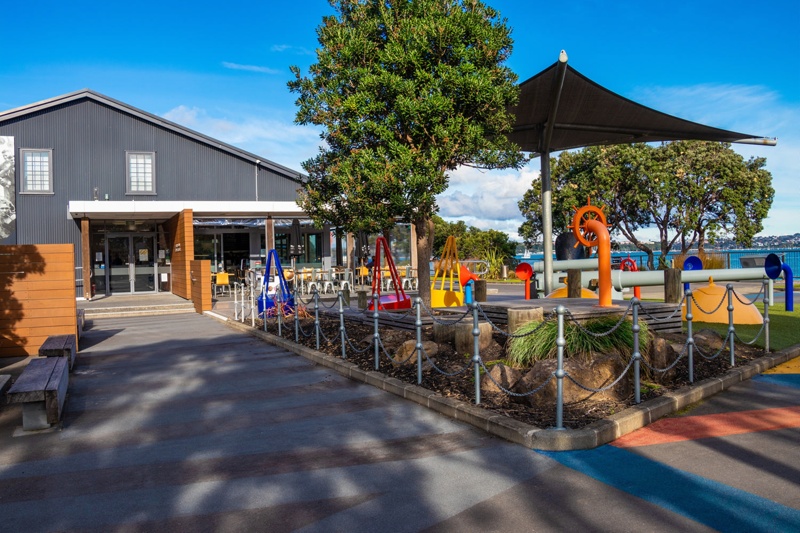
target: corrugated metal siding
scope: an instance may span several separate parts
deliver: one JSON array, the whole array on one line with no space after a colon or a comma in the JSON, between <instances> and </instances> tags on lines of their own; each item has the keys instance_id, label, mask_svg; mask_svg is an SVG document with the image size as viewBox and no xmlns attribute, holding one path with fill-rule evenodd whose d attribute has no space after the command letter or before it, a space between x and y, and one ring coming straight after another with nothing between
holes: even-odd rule
<instances>
[{"instance_id":1,"label":"corrugated metal siding","mask_svg":"<svg viewBox=\"0 0 800 533\"><path fill-rule=\"evenodd\" d=\"M19 175L17 175L17 244L72 243L76 248L77 267L80 260L80 227L66 215L69 200L91 200L96 186L101 200L107 194L111 200L161 201L180 200L255 201L255 186L254 163L231 153L92 100L85 99L50 108L0 123L0 134L14 137L19 172L19 148L51 148L53 152L53 195L19 195ZM151 151L156 153L156 196L126 195L126 151ZM290 201L296 198L297 181L272 170L261 168L258 178L258 200Z\"/></svg>"},{"instance_id":2,"label":"corrugated metal siding","mask_svg":"<svg viewBox=\"0 0 800 533\"><path fill-rule=\"evenodd\" d=\"M23 119L0 125L0 134L14 136L16 148L53 148L54 196L50 205L66 207L66 201L91 199L93 188L98 187L101 199L107 193L112 200L163 201L174 200L255 200L254 163L213 146L200 143L176 132L90 100L85 100L52 108L47 111L29 115ZM126 195L125 151L151 151L156 153L156 195ZM297 181L263 167L259 173L258 200L292 200L296 197Z\"/></svg>"}]
</instances>

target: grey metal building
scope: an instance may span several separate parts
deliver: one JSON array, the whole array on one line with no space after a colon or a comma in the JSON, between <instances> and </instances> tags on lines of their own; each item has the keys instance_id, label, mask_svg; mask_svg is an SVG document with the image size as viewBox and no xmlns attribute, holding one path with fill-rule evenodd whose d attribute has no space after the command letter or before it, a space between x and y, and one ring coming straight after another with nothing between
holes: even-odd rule
<instances>
[{"instance_id":1,"label":"grey metal building","mask_svg":"<svg viewBox=\"0 0 800 533\"><path fill-rule=\"evenodd\" d=\"M212 270L248 267L261 261L265 249L288 249L291 219L307 218L295 202L303 174L92 91L82 90L0 113L0 244L33 244L72 243L76 251L76 297L89 297L93 294L154 292L169 290L175 252L212 260ZM316 263L331 252L328 230L313 230L304 232L306 256L300 262ZM189 215L192 242L176 241L177 215Z\"/></svg>"}]
</instances>

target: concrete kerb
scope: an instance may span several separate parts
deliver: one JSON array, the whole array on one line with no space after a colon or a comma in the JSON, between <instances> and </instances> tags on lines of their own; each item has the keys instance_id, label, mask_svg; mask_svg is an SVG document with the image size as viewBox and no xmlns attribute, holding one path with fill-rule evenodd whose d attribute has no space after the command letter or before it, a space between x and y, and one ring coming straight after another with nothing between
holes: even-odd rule
<instances>
[{"instance_id":1,"label":"concrete kerb","mask_svg":"<svg viewBox=\"0 0 800 533\"><path fill-rule=\"evenodd\" d=\"M349 361L330 356L241 323L229 320L222 320L213 314L207 314L234 329L248 333L273 345L278 346L333 370L346 377L372 385L385 391L404 398L514 443L536 450L559 451L590 449L605 444L697 402L727 389L731 386L800 355L800 344L760 358L746 365L734 368L721 377L710 378L631 407L579 429L540 428L484 409L473 404L440 396L429 390L413 384L409 384L375 371L364 371Z\"/></svg>"}]
</instances>

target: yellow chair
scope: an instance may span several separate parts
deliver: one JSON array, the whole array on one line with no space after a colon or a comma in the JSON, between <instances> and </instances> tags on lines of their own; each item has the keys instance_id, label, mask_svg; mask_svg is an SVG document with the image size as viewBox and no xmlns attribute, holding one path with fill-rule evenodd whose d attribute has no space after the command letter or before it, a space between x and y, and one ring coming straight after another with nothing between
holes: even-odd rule
<instances>
[{"instance_id":1,"label":"yellow chair","mask_svg":"<svg viewBox=\"0 0 800 533\"><path fill-rule=\"evenodd\" d=\"M216 276L214 287L215 296L217 295L219 290L221 289L223 296L225 293L226 288L230 295L230 287L229 274L225 272L218 272Z\"/></svg>"}]
</instances>

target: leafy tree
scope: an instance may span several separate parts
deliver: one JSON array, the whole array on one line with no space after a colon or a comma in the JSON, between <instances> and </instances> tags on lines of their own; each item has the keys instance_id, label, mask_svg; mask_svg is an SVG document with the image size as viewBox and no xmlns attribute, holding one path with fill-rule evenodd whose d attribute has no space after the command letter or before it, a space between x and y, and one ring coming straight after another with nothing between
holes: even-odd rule
<instances>
[{"instance_id":1,"label":"leafy tree","mask_svg":"<svg viewBox=\"0 0 800 533\"><path fill-rule=\"evenodd\" d=\"M654 248L637 238L636 231L653 225L659 232L661 258L677 245L684 253L695 245L702 251L706 243L725 235L732 235L741 245L749 245L754 235L763 229L762 221L767 216L774 194L771 184L771 175L765 168L765 158L752 158L747 161L731 149L729 144L697 141L675 141L656 146L637 144L586 148L577 152L563 152L553 164L554 230L564 231L574 212L569 208L584 204L587 197L593 198L593 204L604 204L611 231L619 233L638 248L648 254L648 267L654 268ZM539 210L537 181L519 204L526 220L519 230L528 243L542 234Z\"/></svg>"},{"instance_id":2,"label":"leafy tree","mask_svg":"<svg viewBox=\"0 0 800 533\"><path fill-rule=\"evenodd\" d=\"M505 19L500 19L498 12L477 0L330 0L336 14L325 18L317 31L320 47L309 77L302 76L298 67L291 67L296 79L289 82L290 91L298 93L296 123L322 126L325 145L315 157L302 163L309 177L300 191L299 204L317 224L329 222L352 231L382 232L399 220L414 224L417 236L418 263L425 266L430 259L433 245L431 216L438 210L435 197L447 189L448 173L463 165L496 168L520 167L525 157L502 133L509 131L513 119L506 109L518 99L517 77L504 64L511 52L512 40ZM429 269L420 268L420 295L430 301Z\"/></svg>"}]
</instances>

